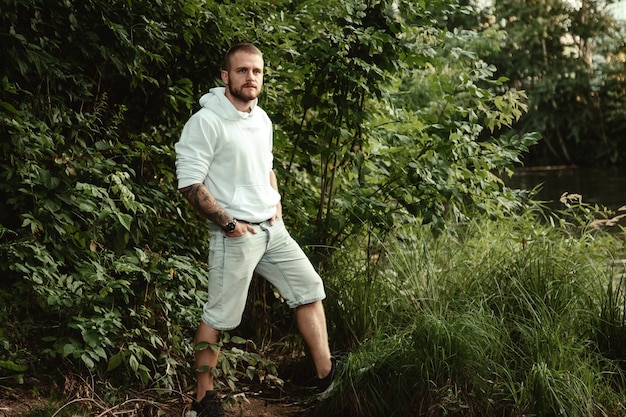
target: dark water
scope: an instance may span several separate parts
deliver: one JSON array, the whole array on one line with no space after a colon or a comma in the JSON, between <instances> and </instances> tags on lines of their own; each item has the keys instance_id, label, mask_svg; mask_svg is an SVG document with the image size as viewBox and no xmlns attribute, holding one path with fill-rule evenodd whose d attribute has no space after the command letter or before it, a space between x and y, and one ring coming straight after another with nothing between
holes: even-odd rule
<instances>
[{"instance_id":1,"label":"dark water","mask_svg":"<svg viewBox=\"0 0 626 417\"><path fill-rule=\"evenodd\" d=\"M558 209L565 208L558 200L564 192L582 195L582 203L597 204L615 210L626 205L626 168L622 167L594 168L546 168L518 169L511 179L505 179L505 183L510 187L529 190L540 184L541 190L534 199L544 201L551 207Z\"/></svg>"}]
</instances>

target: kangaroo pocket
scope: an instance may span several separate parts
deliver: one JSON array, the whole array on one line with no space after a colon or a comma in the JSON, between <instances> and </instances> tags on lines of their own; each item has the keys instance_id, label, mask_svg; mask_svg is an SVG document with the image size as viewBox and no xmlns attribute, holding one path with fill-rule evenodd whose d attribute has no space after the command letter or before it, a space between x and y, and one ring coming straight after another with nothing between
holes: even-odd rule
<instances>
[{"instance_id":1,"label":"kangaroo pocket","mask_svg":"<svg viewBox=\"0 0 626 417\"><path fill-rule=\"evenodd\" d=\"M269 185L250 185L246 186L237 186L230 205L231 206L242 211L250 213L257 213L276 206L280 199L280 196L276 190Z\"/></svg>"}]
</instances>

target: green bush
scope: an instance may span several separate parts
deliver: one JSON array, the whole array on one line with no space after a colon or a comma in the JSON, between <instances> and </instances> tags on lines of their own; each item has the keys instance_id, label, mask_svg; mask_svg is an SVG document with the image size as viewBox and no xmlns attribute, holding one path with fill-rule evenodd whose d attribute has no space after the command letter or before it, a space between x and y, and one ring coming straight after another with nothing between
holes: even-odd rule
<instances>
[{"instance_id":1,"label":"green bush","mask_svg":"<svg viewBox=\"0 0 626 417\"><path fill-rule=\"evenodd\" d=\"M200 303L205 297L205 260L207 245L201 219L193 214L175 189L173 144L198 95L198 81L203 75L193 70L206 64L219 69L219 54L207 54L202 25L210 26L214 15L199 2L179 1L164 4L90 1L17 2L1 1L1 59L9 64L3 74L0 96L0 190L5 202L0 208L0 245L2 281L0 296L3 341L0 347L0 371L20 381L25 373L51 374L56 367L88 370L117 384L152 385L165 388L185 387L187 376L193 376L191 339L199 317Z\"/></svg>"}]
</instances>

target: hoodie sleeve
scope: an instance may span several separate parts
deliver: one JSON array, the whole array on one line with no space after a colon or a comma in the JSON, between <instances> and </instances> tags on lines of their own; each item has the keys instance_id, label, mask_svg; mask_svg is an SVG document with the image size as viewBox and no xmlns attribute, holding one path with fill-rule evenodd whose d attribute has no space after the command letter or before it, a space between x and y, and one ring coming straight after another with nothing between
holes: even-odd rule
<instances>
[{"instance_id":1,"label":"hoodie sleeve","mask_svg":"<svg viewBox=\"0 0 626 417\"><path fill-rule=\"evenodd\" d=\"M179 141L175 144L176 158L176 171L179 189L199 183L204 183L209 171L209 168L213 160L216 134L215 129L207 118L201 116L202 110L190 118L183 128Z\"/></svg>"},{"instance_id":2,"label":"hoodie sleeve","mask_svg":"<svg viewBox=\"0 0 626 417\"><path fill-rule=\"evenodd\" d=\"M269 146L270 152L268 157L269 159L268 163L271 168L273 169L274 156L273 155L273 134L272 125L268 118L270 129Z\"/></svg>"}]
</instances>

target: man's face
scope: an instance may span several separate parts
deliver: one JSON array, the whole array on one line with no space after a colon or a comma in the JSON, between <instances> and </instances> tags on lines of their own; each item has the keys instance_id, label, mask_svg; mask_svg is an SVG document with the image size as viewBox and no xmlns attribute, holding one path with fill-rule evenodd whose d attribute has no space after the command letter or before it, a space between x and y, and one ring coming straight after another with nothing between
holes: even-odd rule
<instances>
[{"instance_id":1,"label":"man's face","mask_svg":"<svg viewBox=\"0 0 626 417\"><path fill-rule=\"evenodd\" d=\"M263 70L264 62L260 55L243 51L239 51L232 56L230 62L230 69L222 71L221 75L223 80L226 85L226 95L230 98L243 103L247 103L256 99L261 91L263 83Z\"/></svg>"}]
</instances>

